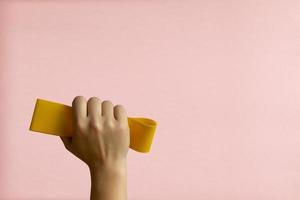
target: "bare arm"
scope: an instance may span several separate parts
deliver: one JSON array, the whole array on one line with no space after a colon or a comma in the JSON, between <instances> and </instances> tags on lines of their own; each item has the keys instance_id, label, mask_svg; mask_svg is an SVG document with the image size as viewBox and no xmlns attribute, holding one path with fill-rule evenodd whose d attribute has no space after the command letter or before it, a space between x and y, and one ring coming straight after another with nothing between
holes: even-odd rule
<instances>
[{"instance_id":1,"label":"bare arm","mask_svg":"<svg viewBox=\"0 0 300 200\"><path fill-rule=\"evenodd\" d=\"M60 136L67 150L69 151L88 165L90 171L91 181L91 189L90 200L127 200L127 154L129 149L130 137L126 111L122 105L113 106L112 102L106 101L101 102L97 97L91 97L87 103L83 96L77 96L73 101L72 105L73 113L73 117L75 128L75 134L71 137L66 137Z\"/></svg>"},{"instance_id":2,"label":"bare arm","mask_svg":"<svg viewBox=\"0 0 300 200\"><path fill-rule=\"evenodd\" d=\"M91 191L90 200L127 200L127 170L126 163L124 163L124 165L108 167L103 169L95 168L94 169L90 168L91 182Z\"/></svg>"}]
</instances>

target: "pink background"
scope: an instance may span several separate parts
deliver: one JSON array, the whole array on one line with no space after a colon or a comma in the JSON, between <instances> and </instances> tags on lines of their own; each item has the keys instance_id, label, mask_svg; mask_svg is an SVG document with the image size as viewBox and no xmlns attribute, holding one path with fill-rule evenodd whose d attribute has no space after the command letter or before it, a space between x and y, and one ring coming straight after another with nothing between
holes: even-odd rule
<instances>
[{"instance_id":1,"label":"pink background","mask_svg":"<svg viewBox=\"0 0 300 200\"><path fill-rule=\"evenodd\" d=\"M300 200L300 13L299 1L284 0L270 1L215 1L21 1L1 1L1 32L0 36L1 46L1 159L1 199L88 199L90 191L89 171L85 164L66 150L58 137L28 131L36 98L42 98L71 105L73 98L77 95L83 95L87 98L94 96L125 105L129 116L154 118L158 123L150 154L141 154L130 149L128 155L128 199L135 200L165 199L214 200Z\"/></svg>"}]
</instances>

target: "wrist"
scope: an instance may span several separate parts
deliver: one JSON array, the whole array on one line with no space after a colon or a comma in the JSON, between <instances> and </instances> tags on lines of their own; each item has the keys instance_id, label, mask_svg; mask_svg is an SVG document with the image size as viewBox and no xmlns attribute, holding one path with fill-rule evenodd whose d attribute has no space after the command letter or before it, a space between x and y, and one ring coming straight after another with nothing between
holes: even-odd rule
<instances>
[{"instance_id":1,"label":"wrist","mask_svg":"<svg viewBox=\"0 0 300 200\"><path fill-rule=\"evenodd\" d=\"M89 167L91 176L91 200L102 199L110 200L117 199L127 200L127 171L126 163L121 163L123 164L109 165L94 165Z\"/></svg>"},{"instance_id":2,"label":"wrist","mask_svg":"<svg viewBox=\"0 0 300 200\"><path fill-rule=\"evenodd\" d=\"M88 165L90 172L92 176L105 176L110 175L108 176L118 175L116 176L122 175L126 175L127 169L127 163L125 159L124 161L116 162L112 164L107 163L105 164L101 164L97 163L89 165Z\"/></svg>"}]
</instances>

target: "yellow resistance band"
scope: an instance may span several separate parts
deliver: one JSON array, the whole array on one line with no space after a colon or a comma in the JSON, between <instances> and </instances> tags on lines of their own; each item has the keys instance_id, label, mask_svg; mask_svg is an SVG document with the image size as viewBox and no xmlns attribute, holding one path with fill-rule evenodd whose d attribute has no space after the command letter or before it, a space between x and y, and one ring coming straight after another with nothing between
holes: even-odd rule
<instances>
[{"instance_id":1,"label":"yellow resistance band","mask_svg":"<svg viewBox=\"0 0 300 200\"><path fill-rule=\"evenodd\" d=\"M72 107L62 104L41 99L38 98L36 102L31 123L29 130L37 132L43 133L60 136L72 136L73 132L72 117ZM130 148L139 152L145 153L150 151L153 138L156 128L157 124L154 120L146 118L132 118L128 117L128 123L130 130Z\"/></svg>"}]
</instances>

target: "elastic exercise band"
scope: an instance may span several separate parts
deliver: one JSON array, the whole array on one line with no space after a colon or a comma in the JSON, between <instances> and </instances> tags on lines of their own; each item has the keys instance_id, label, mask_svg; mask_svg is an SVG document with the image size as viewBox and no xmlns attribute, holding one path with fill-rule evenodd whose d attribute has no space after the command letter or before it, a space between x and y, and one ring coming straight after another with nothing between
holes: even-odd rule
<instances>
[{"instance_id":1,"label":"elastic exercise band","mask_svg":"<svg viewBox=\"0 0 300 200\"><path fill-rule=\"evenodd\" d=\"M38 98L36 102L31 123L29 130L37 132L59 136L72 136L73 132L72 107L63 104L41 99ZM139 152L145 153L150 151L153 138L156 128L157 124L154 120L146 118L134 118L128 117L128 123L130 130L130 148Z\"/></svg>"}]
</instances>

